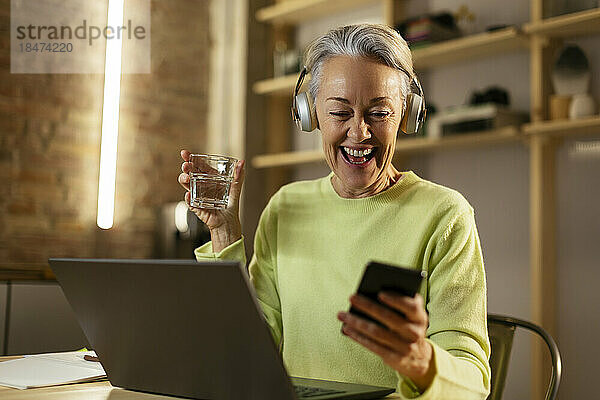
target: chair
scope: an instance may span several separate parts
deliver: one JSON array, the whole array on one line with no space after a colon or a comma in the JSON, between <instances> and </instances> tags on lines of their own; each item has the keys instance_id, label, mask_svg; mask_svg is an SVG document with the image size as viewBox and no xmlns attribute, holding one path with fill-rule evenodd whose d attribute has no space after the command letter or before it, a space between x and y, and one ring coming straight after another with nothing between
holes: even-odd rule
<instances>
[{"instance_id":1,"label":"chair","mask_svg":"<svg viewBox=\"0 0 600 400\"><path fill-rule=\"evenodd\" d=\"M551 336L542 328L537 325L526 321L511 317L493 314L488 314L488 329L491 345L491 352L490 363L492 375L491 378L491 390L488 400L500 400L504 389L513 340L515 331L517 327L526 329L535 333L541 337L547 345L552 359L552 372L550 381L545 398L547 400L553 400L556 398L560 381L562 365L560 353L557 345Z\"/></svg>"}]
</instances>

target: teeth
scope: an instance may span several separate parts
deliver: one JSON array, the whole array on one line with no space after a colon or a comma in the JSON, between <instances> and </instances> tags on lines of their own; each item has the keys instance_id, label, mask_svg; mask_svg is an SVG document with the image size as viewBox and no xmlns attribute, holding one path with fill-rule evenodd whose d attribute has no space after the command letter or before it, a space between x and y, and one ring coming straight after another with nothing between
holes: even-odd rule
<instances>
[{"instance_id":1,"label":"teeth","mask_svg":"<svg viewBox=\"0 0 600 400\"><path fill-rule=\"evenodd\" d=\"M346 152L346 153L355 157L362 157L367 155L371 153L372 152L372 148L367 149L363 150L354 150L350 148L346 147L344 147L344 149Z\"/></svg>"}]
</instances>

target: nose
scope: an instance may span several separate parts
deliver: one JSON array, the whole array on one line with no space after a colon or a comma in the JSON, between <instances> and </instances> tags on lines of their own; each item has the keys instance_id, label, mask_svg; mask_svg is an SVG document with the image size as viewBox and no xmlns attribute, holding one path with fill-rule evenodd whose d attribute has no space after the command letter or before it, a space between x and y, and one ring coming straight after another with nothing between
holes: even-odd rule
<instances>
[{"instance_id":1,"label":"nose","mask_svg":"<svg viewBox=\"0 0 600 400\"><path fill-rule=\"evenodd\" d=\"M347 132L347 136L353 140L358 143L370 138L371 134L369 130L369 126L366 122L362 116L357 115L352 119L352 123Z\"/></svg>"}]
</instances>

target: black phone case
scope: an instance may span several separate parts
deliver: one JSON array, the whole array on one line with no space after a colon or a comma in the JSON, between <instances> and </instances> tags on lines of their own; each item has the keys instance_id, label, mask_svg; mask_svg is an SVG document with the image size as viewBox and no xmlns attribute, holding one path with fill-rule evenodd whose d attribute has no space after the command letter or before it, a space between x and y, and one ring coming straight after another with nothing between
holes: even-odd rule
<instances>
[{"instance_id":1,"label":"black phone case","mask_svg":"<svg viewBox=\"0 0 600 400\"><path fill-rule=\"evenodd\" d=\"M390 308L382 303L377 298L379 291L391 291L413 298L418 291L421 283L426 276L425 271L408 269L403 267L390 265L377 262L371 261L366 267L357 292L362 295L384 306ZM369 316L351 307L350 312L356 315L374 322L380 325L382 324ZM394 310L400 314L398 310Z\"/></svg>"}]
</instances>

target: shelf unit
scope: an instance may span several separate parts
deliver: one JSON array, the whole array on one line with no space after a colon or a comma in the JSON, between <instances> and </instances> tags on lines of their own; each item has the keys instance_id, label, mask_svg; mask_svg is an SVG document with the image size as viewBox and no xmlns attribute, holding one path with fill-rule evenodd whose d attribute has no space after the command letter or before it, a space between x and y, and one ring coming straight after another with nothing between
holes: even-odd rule
<instances>
[{"instance_id":1,"label":"shelf unit","mask_svg":"<svg viewBox=\"0 0 600 400\"><path fill-rule=\"evenodd\" d=\"M412 154L489 146L501 143L524 143L529 150L530 158L529 175L531 316L534 321L556 335L555 215L556 207L555 168L554 164L556 145L561 138L600 134L600 116L576 120L547 121L548 98L550 94L549 69L554 51L563 39L600 33L600 8L544 19L544 0L530 0L530 21L520 26L509 27L496 31L472 35L413 50L413 58L416 70L420 71L504 53L527 51L530 56L530 103L531 123L491 131L434 139L421 137L398 140L395 152L404 156ZM327 0L280 0L274 5L258 10L256 19L272 26L274 31L284 26L296 26L318 16L326 16L350 8L382 3L383 20L390 25L402 18L402 1L384 0L349 0L345 1ZM273 151L266 146L267 154L250 154L251 167L266 171L290 170L294 166L325 162L321 149L298 151ZM252 88L253 92L266 97L273 111L288 110L292 92L298 77L294 75L256 81ZM541 345L532 344L532 398L544 398L546 363ZM290 125L289 112L283 117L266 114L269 121L267 135L277 136Z\"/></svg>"},{"instance_id":2,"label":"shelf unit","mask_svg":"<svg viewBox=\"0 0 600 400\"><path fill-rule=\"evenodd\" d=\"M529 36L534 34L552 37L571 37L586 34L600 33L600 9L594 9L525 24L522 29L515 27L509 27L496 31L476 34L436 44L412 52L416 70L421 70L477 58L482 58L493 54L504 53L527 49L530 41ZM305 2L293 0L282 2L259 11L256 15L258 20L273 22L290 22L297 23L311 16L322 15L329 11L320 10L325 0ZM320 150L297 151L257 155L252 158L252 165L256 168L268 168L295 165L321 161ZM253 89L255 94L290 97L298 76L294 74L254 82ZM582 121L577 120L543 122L540 127L553 127L548 130L540 129L536 123L511 128L517 133L530 134L534 132L542 134L549 132L554 136L561 135L561 131L568 132L581 129ZM453 138L440 140L424 139L418 138L405 148L397 147L398 152L421 151L434 148L455 147ZM491 143L505 142L506 135L497 136L496 131L483 134L461 136L458 146L477 145ZM596 132L598 127L592 120L583 123L590 133ZM374 3L373 1L353 1L352 6ZM290 19L297 7L302 7L303 13ZM335 7L339 7L339 2L331 2ZM308 76L305 81L310 81Z\"/></svg>"}]
</instances>

